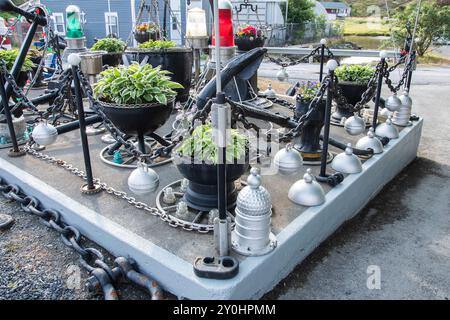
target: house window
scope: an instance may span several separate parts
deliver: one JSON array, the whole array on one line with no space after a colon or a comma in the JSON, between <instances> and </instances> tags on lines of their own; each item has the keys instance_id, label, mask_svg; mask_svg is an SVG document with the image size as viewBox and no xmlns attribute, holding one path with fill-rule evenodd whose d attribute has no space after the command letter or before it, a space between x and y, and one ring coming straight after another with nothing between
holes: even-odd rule
<instances>
[{"instance_id":1,"label":"house window","mask_svg":"<svg viewBox=\"0 0 450 320\"><path fill-rule=\"evenodd\" d=\"M119 36L119 27L118 16L117 12L105 12L105 18L106 34L107 36L112 35Z\"/></svg>"},{"instance_id":2,"label":"house window","mask_svg":"<svg viewBox=\"0 0 450 320\"><path fill-rule=\"evenodd\" d=\"M53 13L51 18L53 22L53 25L55 33L59 35L65 35L66 30L65 29L64 13Z\"/></svg>"}]
</instances>

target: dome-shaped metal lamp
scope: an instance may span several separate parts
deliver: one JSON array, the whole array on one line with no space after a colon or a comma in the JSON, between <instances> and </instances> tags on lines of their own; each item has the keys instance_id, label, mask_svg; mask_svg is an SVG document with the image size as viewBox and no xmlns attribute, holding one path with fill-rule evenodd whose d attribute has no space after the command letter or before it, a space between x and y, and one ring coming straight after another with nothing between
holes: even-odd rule
<instances>
[{"instance_id":1,"label":"dome-shaped metal lamp","mask_svg":"<svg viewBox=\"0 0 450 320\"><path fill-rule=\"evenodd\" d=\"M410 121L412 106L412 100L409 95L407 90L406 92L406 89L401 96L399 98L402 104L398 111L394 112L393 118L392 122L396 125L405 127L409 125Z\"/></svg>"},{"instance_id":2,"label":"dome-shaped metal lamp","mask_svg":"<svg viewBox=\"0 0 450 320\"><path fill-rule=\"evenodd\" d=\"M385 102L385 109L386 107L389 111L394 112L399 110L402 104L401 100L397 97L397 94L392 94Z\"/></svg>"},{"instance_id":3,"label":"dome-shaped metal lamp","mask_svg":"<svg viewBox=\"0 0 450 320\"><path fill-rule=\"evenodd\" d=\"M273 88L271 83L269 83L268 86L267 90L266 90L262 93L267 97L265 98L272 99L276 98L276 92Z\"/></svg>"},{"instance_id":4,"label":"dome-shaped metal lamp","mask_svg":"<svg viewBox=\"0 0 450 320\"><path fill-rule=\"evenodd\" d=\"M294 149L292 144L288 144L285 148L282 149L277 152L274 158L274 163L277 169L283 174L291 174L296 172L300 169L303 164L303 160L301 155L298 151Z\"/></svg>"},{"instance_id":5,"label":"dome-shaped metal lamp","mask_svg":"<svg viewBox=\"0 0 450 320\"><path fill-rule=\"evenodd\" d=\"M288 194L288 198L293 202L299 205L307 206L309 207L322 205L325 201L325 193L323 189L319 183L315 179L310 168L305 174L303 179L298 181L292 185L290 189Z\"/></svg>"},{"instance_id":6,"label":"dome-shaped metal lamp","mask_svg":"<svg viewBox=\"0 0 450 320\"><path fill-rule=\"evenodd\" d=\"M389 118L388 117L393 115L393 112L392 112L386 108L384 108L380 110L379 115L385 118Z\"/></svg>"},{"instance_id":7,"label":"dome-shaped metal lamp","mask_svg":"<svg viewBox=\"0 0 450 320\"><path fill-rule=\"evenodd\" d=\"M270 253L277 245L276 237L271 231L272 200L269 193L265 188L261 186L261 181L260 170L256 168L252 168L249 176L247 180L247 186L242 189L238 196L235 212L236 213L235 222L235 226L231 236L232 249L239 254L247 256L260 256Z\"/></svg>"},{"instance_id":8,"label":"dome-shaped metal lamp","mask_svg":"<svg viewBox=\"0 0 450 320\"><path fill-rule=\"evenodd\" d=\"M289 75L285 67L281 67L283 68L278 72L276 76L279 81L282 82L287 81L289 79Z\"/></svg>"},{"instance_id":9,"label":"dome-shaped metal lamp","mask_svg":"<svg viewBox=\"0 0 450 320\"><path fill-rule=\"evenodd\" d=\"M374 153L375 154L379 154L383 152L383 145L380 141L380 140L375 137L375 134L373 128L370 128L366 136L359 139L356 145L357 150L358 149L365 150L372 149Z\"/></svg>"},{"instance_id":10,"label":"dome-shaped metal lamp","mask_svg":"<svg viewBox=\"0 0 450 320\"><path fill-rule=\"evenodd\" d=\"M141 195L154 192L158 188L159 184L159 177L157 173L152 169L147 167L148 165L142 162L138 162L138 168L133 171L130 175L128 179L128 186L131 191L136 194Z\"/></svg>"},{"instance_id":11,"label":"dome-shaped metal lamp","mask_svg":"<svg viewBox=\"0 0 450 320\"><path fill-rule=\"evenodd\" d=\"M36 144L43 146L51 145L52 144L56 142L58 135L57 129L52 125L47 123L46 121L41 121L33 130L31 135Z\"/></svg>"},{"instance_id":12,"label":"dome-shaped metal lamp","mask_svg":"<svg viewBox=\"0 0 450 320\"><path fill-rule=\"evenodd\" d=\"M392 140L392 139L396 139L399 137L399 133L397 128L393 125L392 120L392 116L389 116L385 123L379 124L375 130L375 134L380 137L386 137Z\"/></svg>"},{"instance_id":13,"label":"dome-shaped metal lamp","mask_svg":"<svg viewBox=\"0 0 450 320\"><path fill-rule=\"evenodd\" d=\"M366 124L364 119L357 114L355 114L355 115L345 120L344 125L344 127L347 133L353 136L359 135L363 133L364 132L366 128Z\"/></svg>"},{"instance_id":14,"label":"dome-shaped metal lamp","mask_svg":"<svg viewBox=\"0 0 450 320\"><path fill-rule=\"evenodd\" d=\"M362 172L363 168L362 169L362 164L360 160L357 156L353 154L353 148L350 142L344 152L336 156L333 160L331 165L333 169L339 172L346 174L354 174Z\"/></svg>"}]
</instances>

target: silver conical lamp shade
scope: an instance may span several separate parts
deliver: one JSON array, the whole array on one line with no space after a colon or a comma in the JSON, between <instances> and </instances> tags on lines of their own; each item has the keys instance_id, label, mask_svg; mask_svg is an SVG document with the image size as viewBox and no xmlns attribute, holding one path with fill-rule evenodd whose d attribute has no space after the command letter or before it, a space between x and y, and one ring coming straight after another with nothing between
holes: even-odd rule
<instances>
[{"instance_id":1,"label":"silver conical lamp shade","mask_svg":"<svg viewBox=\"0 0 450 320\"><path fill-rule=\"evenodd\" d=\"M385 123L378 125L376 129L375 134L380 137L386 137L392 140L392 139L396 139L399 137L399 133L397 128L393 125L392 120L392 116L389 116Z\"/></svg>"},{"instance_id":2,"label":"silver conical lamp shade","mask_svg":"<svg viewBox=\"0 0 450 320\"><path fill-rule=\"evenodd\" d=\"M383 145L375 136L373 128L370 128L368 132L367 136L364 137L358 140L356 147L358 149L365 150L372 149L374 153L375 154L379 154L383 152L384 151L383 146Z\"/></svg>"},{"instance_id":3,"label":"silver conical lamp shade","mask_svg":"<svg viewBox=\"0 0 450 320\"><path fill-rule=\"evenodd\" d=\"M390 112L398 111L402 105L402 101L398 98L396 94L395 94L391 96L385 101L385 106Z\"/></svg>"},{"instance_id":4,"label":"silver conical lamp shade","mask_svg":"<svg viewBox=\"0 0 450 320\"><path fill-rule=\"evenodd\" d=\"M320 185L315 179L311 172L311 169L308 169L302 180L300 180L293 184L288 193L288 198L293 202L299 205L308 206L308 207L321 205L326 202L324 190Z\"/></svg>"},{"instance_id":5,"label":"silver conical lamp shade","mask_svg":"<svg viewBox=\"0 0 450 320\"><path fill-rule=\"evenodd\" d=\"M331 165L333 169L339 172L346 174L354 174L362 172L363 168L362 169L362 164L360 160L357 156L353 154L353 149L351 144L349 143L345 151L334 158Z\"/></svg>"},{"instance_id":6,"label":"silver conical lamp shade","mask_svg":"<svg viewBox=\"0 0 450 320\"><path fill-rule=\"evenodd\" d=\"M274 158L274 163L277 168L283 174L291 174L297 172L301 168L303 164L303 160L301 155L298 151L293 148L292 144L288 144L285 148L282 149L277 152Z\"/></svg>"}]
</instances>

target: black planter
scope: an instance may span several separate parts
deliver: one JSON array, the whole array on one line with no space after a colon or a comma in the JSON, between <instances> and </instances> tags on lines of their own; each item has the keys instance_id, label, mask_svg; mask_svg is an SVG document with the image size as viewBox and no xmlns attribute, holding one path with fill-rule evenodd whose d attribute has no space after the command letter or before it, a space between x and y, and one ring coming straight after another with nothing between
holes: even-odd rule
<instances>
[{"instance_id":1,"label":"black planter","mask_svg":"<svg viewBox=\"0 0 450 320\"><path fill-rule=\"evenodd\" d=\"M135 40L139 43L144 43L150 40L158 40L159 38L159 34L156 32L135 32L134 35Z\"/></svg>"},{"instance_id":2,"label":"black planter","mask_svg":"<svg viewBox=\"0 0 450 320\"><path fill-rule=\"evenodd\" d=\"M249 51L256 48L261 47L263 47L265 42L265 38L259 37L235 37L235 43L238 48L239 51Z\"/></svg>"},{"instance_id":3,"label":"black planter","mask_svg":"<svg viewBox=\"0 0 450 320\"><path fill-rule=\"evenodd\" d=\"M343 81L338 83L343 95L347 100L347 102L354 106L361 100L363 94L367 89L367 83L360 84L355 82L349 82ZM333 113L332 118L337 121L340 121L343 117L347 118L353 116L353 112L338 105L335 112Z\"/></svg>"},{"instance_id":4,"label":"black planter","mask_svg":"<svg viewBox=\"0 0 450 320\"><path fill-rule=\"evenodd\" d=\"M324 125L324 120L326 104L326 100L321 100L318 104L315 110L311 114L310 118L306 122L300 138L299 151L302 152L302 155L305 160L317 159L322 154L322 148L320 142L320 134L322 129ZM308 112L311 101L307 101L297 98L296 105L295 116L296 120Z\"/></svg>"},{"instance_id":5,"label":"black planter","mask_svg":"<svg viewBox=\"0 0 450 320\"><path fill-rule=\"evenodd\" d=\"M191 208L207 212L213 209L217 209L218 205L217 174L217 166L215 165L203 163L192 163L193 161L189 158L178 155L174 155L174 162L182 176L189 180L189 186L184 196L184 199ZM248 161L245 163L239 163L227 164L227 205L228 209L232 209L235 207L237 198L237 191L234 182L240 178L247 170L249 167Z\"/></svg>"},{"instance_id":6,"label":"black planter","mask_svg":"<svg viewBox=\"0 0 450 320\"><path fill-rule=\"evenodd\" d=\"M122 58L123 53L108 53L102 55L102 62L103 66L106 66L115 67L123 63Z\"/></svg>"},{"instance_id":7,"label":"black planter","mask_svg":"<svg viewBox=\"0 0 450 320\"><path fill-rule=\"evenodd\" d=\"M179 101L184 102L188 99L192 80L192 76L193 56L192 49L188 48L173 48L161 50L154 50L133 48L127 50L125 53L129 61L136 61L140 63L147 57L148 57L147 63L154 67L159 66L163 69L171 72L171 80L181 84L185 88L176 90L178 94L176 100Z\"/></svg>"},{"instance_id":8,"label":"black planter","mask_svg":"<svg viewBox=\"0 0 450 320\"><path fill-rule=\"evenodd\" d=\"M105 114L113 123L116 126L125 134L142 136L146 134L152 133L164 124L170 116L173 109L173 101L167 105L157 104L158 103L143 105L120 105L107 103L100 101L100 105Z\"/></svg>"}]
</instances>

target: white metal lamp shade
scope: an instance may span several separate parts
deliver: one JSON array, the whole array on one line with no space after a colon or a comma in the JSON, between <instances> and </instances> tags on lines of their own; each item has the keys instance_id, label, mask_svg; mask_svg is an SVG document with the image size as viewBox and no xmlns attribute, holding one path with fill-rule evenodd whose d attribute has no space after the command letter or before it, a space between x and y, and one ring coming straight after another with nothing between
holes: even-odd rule
<instances>
[{"instance_id":1,"label":"white metal lamp shade","mask_svg":"<svg viewBox=\"0 0 450 320\"><path fill-rule=\"evenodd\" d=\"M382 137L386 137L392 140L392 139L396 139L399 137L399 133L397 128L393 125L392 120L392 116L389 116L385 123L378 125L375 132L377 136Z\"/></svg>"},{"instance_id":2,"label":"white metal lamp shade","mask_svg":"<svg viewBox=\"0 0 450 320\"><path fill-rule=\"evenodd\" d=\"M363 133L365 131L366 125L366 124L363 118L356 114L355 115L346 119L344 123L344 127L347 133L353 136L359 135Z\"/></svg>"},{"instance_id":3,"label":"white metal lamp shade","mask_svg":"<svg viewBox=\"0 0 450 320\"><path fill-rule=\"evenodd\" d=\"M323 189L320 185L315 179L312 173L311 169L308 169L302 180L300 180L293 184L288 193L288 198L293 202L299 205L307 206L309 207L322 205L325 201L325 194Z\"/></svg>"},{"instance_id":4,"label":"white metal lamp shade","mask_svg":"<svg viewBox=\"0 0 450 320\"><path fill-rule=\"evenodd\" d=\"M333 169L339 172L346 174L354 174L362 172L363 168L362 169L362 164L360 160L357 156L353 154L353 149L351 144L349 143L345 151L334 158L331 165Z\"/></svg>"},{"instance_id":5,"label":"white metal lamp shade","mask_svg":"<svg viewBox=\"0 0 450 320\"><path fill-rule=\"evenodd\" d=\"M385 108L392 112L399 110L402 105L402 101L398 98L396 94L395 94L391 96L385 101Z\"/></svg>"},{"instance_id":6,"label":"white metal lamp shade","mask_svg":"<svg viewBox=\"0 0 450 320\"><path fill-rule=\"evenodd\" d=\"M370 128L366 136L358 140L356 147L357 149L366 150L372 149L374 153L375 154L379 154L383 152L384 151L383 146L379 139L376 138L375 135L373 128Z\"/></svg>"},{"instance_id":7,"label":"white metal lamp shade","mask_svg":"<svg viewBox=\"0 0 450 320\"><path fill-rule=\"evenodd\" d=\"M136 194L141 195L154 192L158 188L159 184L159 177L157 173L152 169L148 168L147 164L140 162L138 164L138 168L133 171L130 175L128 179L128 186L131 191Z\"/></svg>"},{"instance_id":8,"label":"white metal lamp shade","mask_svg":"<svg viewBox=\"0 0 450 320\"><path fill-rule=\"evenodd\" d=\"M285 148L282 149L277 152L274 158L274 163L277 168L283 174L291 174L297 172L301 168L303 164L303 160L301 155L298 151L293 148L292 144L288 144Z\"/></svg>"},{"instance_id":9,"label":"white metal lamp shade","mask_svg":"<svg viewBox=\"0 0 450 320\"><path fill-rule=\"evenodd\" d=\"M411 115L412 105L412 100L409 95L407 91L404 91L402 95L399 98L402 104L398 111L394 112L393 119L393 123L399 126L403 126L404 127L409 125Z\"/></svg>"},{"instance_id":10,"label":"white metal lamp shade","mask_svg":"<svg viewBox=\"0 0 450 320\"><path fill-rule=\"evenodd\" d=\"M42 121L33 129L32 133L32 137L36 144L43 146L51 145L52 144L56 142L58 135L57 129L52 125L47 123L46 121Z\"/></svg>"}]
</instances>

